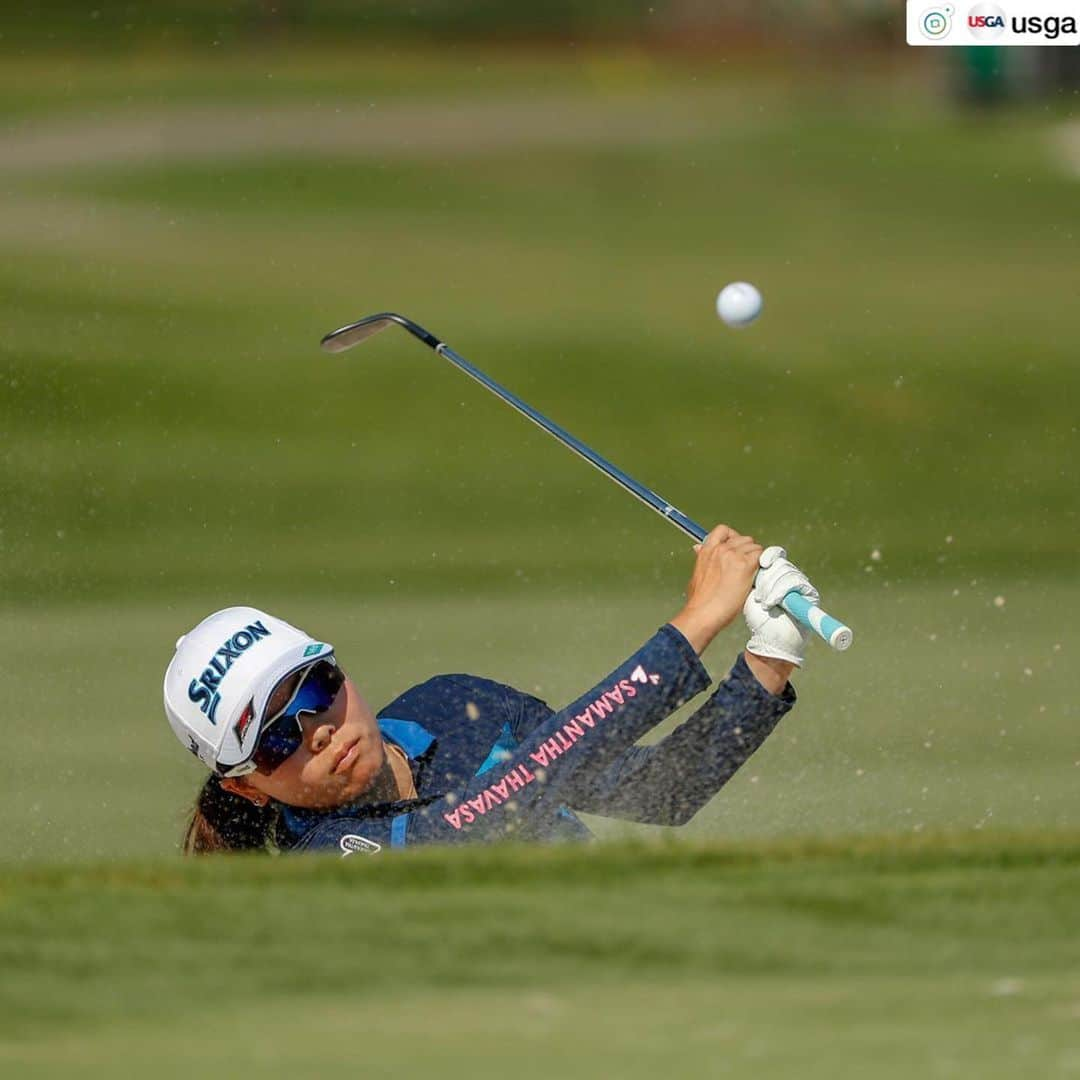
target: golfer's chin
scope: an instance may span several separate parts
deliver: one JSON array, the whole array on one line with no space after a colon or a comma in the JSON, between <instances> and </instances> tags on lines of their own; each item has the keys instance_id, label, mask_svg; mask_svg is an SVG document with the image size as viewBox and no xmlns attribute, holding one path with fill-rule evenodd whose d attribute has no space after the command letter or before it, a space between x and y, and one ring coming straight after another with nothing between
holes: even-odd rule
<instances>
[{"instance_id":1,"label":"golfer's chin","mask_svg":"<svg viewBox=\"0 0 1080 1080\"><path fill-rule=\"evenodd\" d=\"M393 774L381 739L376 739L362 751L343 773L331 778L340 782L334 786L332 806L339 806L362 799L373 802L390 801L396 796Z\"/></svg>"}]
</instances>

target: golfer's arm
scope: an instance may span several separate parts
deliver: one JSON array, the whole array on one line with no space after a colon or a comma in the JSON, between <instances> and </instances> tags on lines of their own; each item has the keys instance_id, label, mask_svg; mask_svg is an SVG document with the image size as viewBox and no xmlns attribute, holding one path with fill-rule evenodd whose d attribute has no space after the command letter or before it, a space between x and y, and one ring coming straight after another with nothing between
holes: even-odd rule
<instances>
[{"instance_id":1,"label":"golfer's arm","mask_svg":"<svg viewBox=\"0 0 1080 1080\"><path fill-rule=\"evenodd\" d=\"M581 770L564 798L571 809L650 824L682 826L708 802L762 744L795 702L795 690L788 684L779 695L770 693L754 674L741 654L731 671L705 704L666 738L651 746L629 748L601 770Z\"/></svg>"},{"instance_id":2,"label":"golfer's arm","mask_svg":"<svg viewBox=\"0 0 1080 1080\"><path fill-rule=\"evenodd\" d=\"M694 651L683 636L671 626L664 626L640 649L592 689L527 734L509 759L474 780L468 787L411 813L409 842L442 842L473 841L505 836L529 837L532 816L561 804L579 772L604 769L640 737L709 684L708 675Z\"/></svg>"}]
</instances>

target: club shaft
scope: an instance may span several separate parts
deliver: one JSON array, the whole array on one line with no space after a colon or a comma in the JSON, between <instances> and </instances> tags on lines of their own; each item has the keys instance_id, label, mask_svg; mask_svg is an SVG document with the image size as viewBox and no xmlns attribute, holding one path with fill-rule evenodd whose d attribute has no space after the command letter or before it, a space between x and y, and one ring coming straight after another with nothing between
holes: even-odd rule
<instances>
[{"instance_id":1,"label":"club shaft","mask_svg":"<svg viewBox=\"0 0 1080 1080\"><path fill-rule=\"evenodd\" d=\"M445 343L433 345L435 351L601 472L694 540L700 542L709 534L706 529L527 403L472 364ZM782 605L789 613L835 648L842 650L850 645L852 637L850 629L799 594L794 592L783 599Z\"/></svg>"},{"instance_id":2,"label":"club shaft","mask_svg":"<svg viewBox=\"0 0 1080 1080\"><path fill-rule=\"evenodd\" d=\"M696 541L706 538L707 530L655 493L611 463L601 455L481 371L447 345L440 343L435 350L461 370L548 433Z\"/></svg>"},{"instance_id":3,"label":"club shaft","mask_svg":"<svg viewBox=\"0 0 1080 1080\"><path fill-rule=\"evenodd\" d=\"M701 542L707 535L707 530L548 418L483 372L420 325L396 313L386 312L371 316L327 334L322 341L323 348L331 352L339 352L352 347L391 325L400 326L604 474L694 540ZM796 620L817 634L837 651L847 650L853 639L852 630L796 591L791 591L781 601L781 606Z\"/></svg>"}]
</instances>

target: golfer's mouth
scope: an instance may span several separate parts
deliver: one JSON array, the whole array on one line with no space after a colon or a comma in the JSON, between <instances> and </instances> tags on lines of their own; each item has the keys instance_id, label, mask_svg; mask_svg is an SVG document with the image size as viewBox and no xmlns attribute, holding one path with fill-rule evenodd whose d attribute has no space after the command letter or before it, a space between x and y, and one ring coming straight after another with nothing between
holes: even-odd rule
<instances>
[{"instance_id":1,"label":"golfer's mouth","mask_svg":"<svg viewBox=\"0 0 1080 1080\"><path fill-rule=\"evenodd\" d=\"M331 773L336 774L346 771L354 764L360 753L360 748L361 738L358 738L348 745L339 757Z\"/></svg>"}]
</instances>

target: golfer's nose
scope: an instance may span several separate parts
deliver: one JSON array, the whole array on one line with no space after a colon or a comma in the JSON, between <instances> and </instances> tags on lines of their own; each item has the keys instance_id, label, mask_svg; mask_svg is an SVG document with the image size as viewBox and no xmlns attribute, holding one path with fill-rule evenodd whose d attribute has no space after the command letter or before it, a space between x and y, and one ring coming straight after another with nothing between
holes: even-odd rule
<instances>
[{"instance_id":1,"label":"golfer's nose","mask_svg":"<svg viewBox=\"0 0 1080 1080\"><path fill-rule=\"evenodd\" d=\"M316 754L329 745L336 730L336 726L325 714L303 717L302 722L305 738L311 753Z\"/></svg>"}]
</instances>

